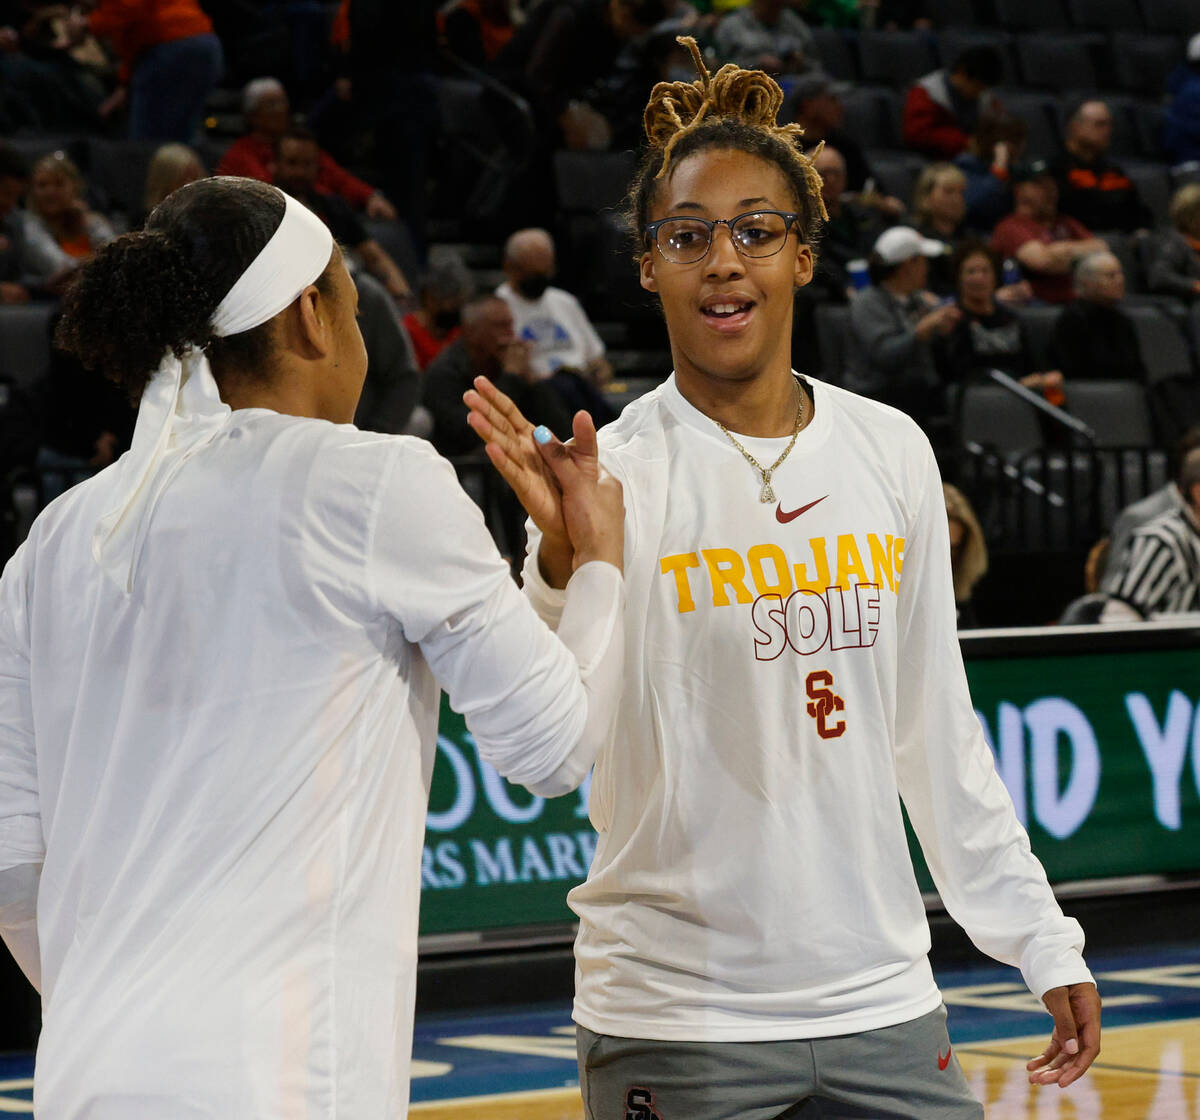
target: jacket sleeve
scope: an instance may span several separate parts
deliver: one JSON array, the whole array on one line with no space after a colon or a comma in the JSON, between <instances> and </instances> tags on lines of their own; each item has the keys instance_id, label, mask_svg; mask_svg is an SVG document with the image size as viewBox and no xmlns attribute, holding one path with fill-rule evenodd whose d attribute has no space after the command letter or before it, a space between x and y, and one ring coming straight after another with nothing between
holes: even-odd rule
<instances>
[{"instance_id":1,"label":"jacket sleeve","mask_svg":"<svg viewBox=\"0 0 1200 1120\"><path fill-rule=\"evenodd\" d=\"M910 517L898 601L899 666L898 670L895 754L900 793L942 899L949 912L984 953L1020 969L1029 988L1039 997L1053 987L1092 980L1082 958L1084 938L1079 924L1062 913L999 776L972 704L957 638L947 525L941 481L931 448L924 443L916 512Z\"/></svg>"},{"instance_id":2,"label":"jacket sleeve","mask_svg":"<svg viewBox=\"0 0 1200 1120\"><path fill-rule=\"evenodd\" d=\"M250 145L238 140L232 143L222 156L216 168L217 175L251 178L270 183L271 177L270 169L257 155Z\"/></svg>"},{"instance_id":3,"label":"jacket sleeve","mask_svg":"<svg viewBox=\"0 0 1200 1120\"><path fill-rule=\"evenodd\" d=\"M340 165L326 152L322 150L320 154L320 162L318 176L318 188L341 197L357 209L362 209L376 190L371 185L355 176Z\"/></svg>"},{"instance_id":4,"label":"jacket sleeve","mask_svg":"<svg viewBox=\"0 0 1200 1120\"><path fill-rule=\"evenodd\" d=\"M903 111L902 124L902 136L905 146L946 159L951 159L965 149L968 139L967 134L949 118L948 113L932 99L926 90L918 84L909 88Z\"/></svg>"}]
</instances>

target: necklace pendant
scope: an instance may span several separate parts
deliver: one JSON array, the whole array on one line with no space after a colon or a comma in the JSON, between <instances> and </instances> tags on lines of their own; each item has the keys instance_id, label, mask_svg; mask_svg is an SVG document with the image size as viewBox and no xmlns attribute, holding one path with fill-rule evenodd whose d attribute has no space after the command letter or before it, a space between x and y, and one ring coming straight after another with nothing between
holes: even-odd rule
<instances>
[{"instance_id":1,"label":"necklace pendant","mask_svg":"<svg viewBox=\"0 0 1200 1120\"><path fill-rule=\"evenodd\" d=\"M764 477L762 490L760 494L760 503L772 503L776 501L776 496L771 485L770 477Z\"/></svg>"}]
</instances>

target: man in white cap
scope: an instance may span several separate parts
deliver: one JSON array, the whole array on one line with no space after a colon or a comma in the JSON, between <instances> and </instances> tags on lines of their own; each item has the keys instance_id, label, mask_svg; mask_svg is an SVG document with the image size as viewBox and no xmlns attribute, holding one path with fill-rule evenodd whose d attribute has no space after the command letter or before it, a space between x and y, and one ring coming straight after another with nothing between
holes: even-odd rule
<instances>
[{"instance_id":1,"label":"man in white cap","mask_svg":"<svg viewBox=\"0 0 1200 1120\"><path fill-rule=\"evenodd\" d=\"M851 304L851 335L847 353L846 387L899 408L924 424L943 411L942 388L935 366L932 342L953 330L962 313L953 303L941 303L926 287L930 259L946 251L942 242L922 237L914 228L899 225L883 232L876 241L869 260L873 286L860 292Z\"/></svg>"},{"instance_id":2,"label":"man in white cap","mask_svg":"<svg viewBox=\"0 0 1200 1120\"><path fill-rule=\"evenodd\" d=\"M1172 99L1167 109L1164 126L1164 148L1170 160L1177 164L1200 159L1200 31L1188 41L1185 63L1176 68L1168 77L1167 90Z\"/></svg>"}]
</instances>

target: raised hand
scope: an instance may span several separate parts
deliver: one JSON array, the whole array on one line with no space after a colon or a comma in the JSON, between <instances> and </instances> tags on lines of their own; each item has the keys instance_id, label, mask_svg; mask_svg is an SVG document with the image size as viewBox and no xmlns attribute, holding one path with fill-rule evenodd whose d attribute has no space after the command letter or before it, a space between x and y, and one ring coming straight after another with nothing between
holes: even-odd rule
<instances>
[{"instance_id":1,"label":"raised hand","mask_svg":"<svg viewBox=\"0 0 1200 1120\"><path fill-rule=\"evenodd\" d=\"M1046 992L1042 998L1055 1023L1049 1044L1042 1054L1027 1063L1028 1079L1031 1084L1040 1085L1056 1084L1064 1089L1084 1074L1100 1051L1100 1033L1101 1002L1096 985L1089 982L1054 988Z\"/></svg>"}]
</instances>

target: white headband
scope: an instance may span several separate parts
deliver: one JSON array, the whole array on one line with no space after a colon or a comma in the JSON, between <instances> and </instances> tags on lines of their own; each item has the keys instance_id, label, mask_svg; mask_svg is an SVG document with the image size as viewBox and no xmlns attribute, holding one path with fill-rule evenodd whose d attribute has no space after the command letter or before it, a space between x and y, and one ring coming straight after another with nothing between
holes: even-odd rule
<instances>
[{"instance_id":1,"label":"white headband","mask_svg":"<svg viewBox=\"0 0 1200 1120\"><path fill-rule=\"evenodd\" d=\"M214 336L224 337L247 331L268 321L291 304L301 292L324 272L332 255L333 239L329 230L319 218L291 196L284 193L285 209L283 219L271 238L227 293L213 314L211 325Z\"/></svg>"},{"instance_id":2,"label":"white headband","mask_svg":"<svg viewBox=\"0 0 1200 1120\"><path fill-rule=\"evenodd\" d=\"M114 468L112 507L97 521L92 544L94 559L127 594L132 591L134 572L153 508L178 469L195 452L210 442L225 427L232 410L222 401L205 353L193 348L180 360L168 349L143 392L131 447ZM292 303L326 269L333 251L333 238L327 227L307 208L285 193L285 212L278 229L220 302L209 324L215 336L224 337L244 332L269 321Z\"/></svg>"}]
</instances>

